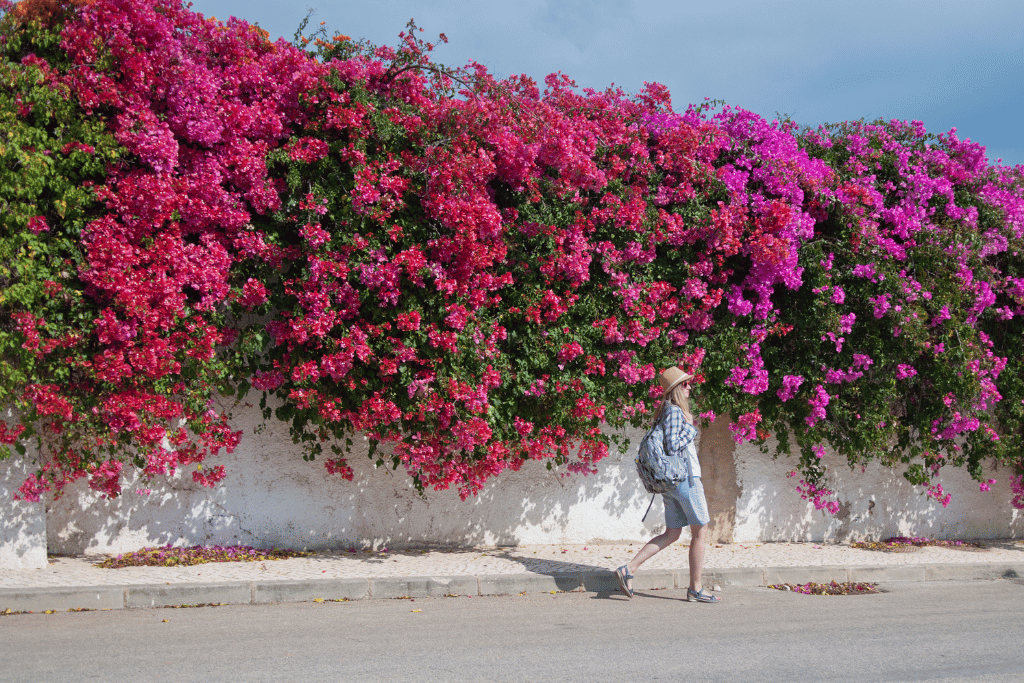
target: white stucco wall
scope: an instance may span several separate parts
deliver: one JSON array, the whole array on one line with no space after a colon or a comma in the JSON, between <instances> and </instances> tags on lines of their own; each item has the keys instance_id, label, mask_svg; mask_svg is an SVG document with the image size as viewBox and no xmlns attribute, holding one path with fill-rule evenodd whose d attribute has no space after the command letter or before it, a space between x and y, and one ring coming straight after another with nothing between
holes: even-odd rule
<instances>
[{"instance_id":1,"label":"white stucco wall","mask_svg":"<svg viewBox=\"0 0 1024 683\"><path fill-rule=\"evenodd\" d=\"M546 469L544 463L529 462L518 472L504 472L475 497L462 501L454 490L417 494L403 472L375 468L365 454L365 446L352 452L353 482L328 475L320 461L306 463L288 438L285 425L270 423L260 435L251 434L258 417L253 414L241 447L211 463L224 463L229 474L215 490L194 485L189 473L151 487L150 495L137 494L138 483L127 483L119 500L102 500L81 481L72 486L59 501L51 502L47 524L49 549L65 553L119 553L149 545L238 544L309 549L425 545L508 545L542 543L591 543L629 539L639 540L651 535L664 519L659 500L644 525L640 521L650 499L638 481L631 458L615 455L602 462L599 476L564 478Z\"/></svg>"},{"instance_id":2,"label":"white stucco wall","mask_svg":"<svg viewBox=\"0 0 1024 683\"><path fill-rule=\"evenodd\" d=\"M43 502L31 503L14 499L17 489L33 470L27 461L11 458L6 460L0 460L0 568L41 568L47 566L46 527L46 518Z\"/></svg>"},{"instance_id":3,"label":"white stucco wall","mask_svg":"<svg viewBox=\"0 0 1024 683\"><path fill-rule=\"evenodd\" d=\"M563 478L535 461L493 479L479 495L462 502L455 491L416 493L403 473L375 469L362 448L351 455L356 478L351 482L327 475L321 462L306 462L288 438L285 426L272 422L258 432L259 412L252 410L238 416L236 425L247 433L239 449L210 463L225 463L229 475L215 490L193 484L190 470L170 480L150 484L150 495L135 493L140 484L126 480L121 498L103 501L80 480L59 500L48 500L45 516L39 506L11 502L11 493L27 472L25 466L0 463L4 537L0 537L0 567L42 565L46 548L57 553L119 553L154 545L235 544L303 549L433 545L575 544L642 541L661 530L664 510L658 499L644 525L640 521L649 500L636 476L631 457L616 454L601 462L597 476ZM837 490L842 509L836 518L816 510L795 492L796 479L786 478L794 461L776 461L748 444L734 449L727 431L716 427L707 434L708 448L702 451L702 469L731 481L705 481L720 541L746 542L780 540L846 541L902 535L954 538L1024 537L1024 515L1010 507L1009 471L992 473L998 483L986 494L961 471L946 472L941 483L954 497L948 508L926 498L897 475L875 466L853 473L833 454L826 454L831 488Z\"/></svg>"},{"instance_id":4,"label":"white stucco wall","mask_svg":"<svg viewBox=\"0 0 1024 683\"><path fill-rule=\"evenodd\" d=\"M1011 507L1010 470L986 470L987 477L998 481L985 493L961 468L946 468L936 480L952 498L947 507L923 495L923 488L910 485L899 473L874 463L851 471L844 458L827 449L824 458L829 471L826 485L837 493L841 511L835 516L814 509L813 505L801 499L795 487L801 479L785 477L795 467L796 459L780 458L777 462L750 443L735 448L737 479L742 492L737 503L734 542L749 542L766 540L843 541L874 540L897 536L957 539L1016 538L1024 537L1024 513ZM773 452L775 444L773 439L768 445Z\"/></svg>"}]
</instances>

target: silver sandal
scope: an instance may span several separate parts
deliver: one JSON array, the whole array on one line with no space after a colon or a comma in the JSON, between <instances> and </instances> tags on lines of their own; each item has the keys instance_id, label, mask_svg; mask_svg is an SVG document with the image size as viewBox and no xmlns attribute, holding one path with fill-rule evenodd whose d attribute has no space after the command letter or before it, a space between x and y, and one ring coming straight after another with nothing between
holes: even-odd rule
<instances>
[{"instance_id":1,"label":"silver sandal","mask_svg":"<svg viewBox=\"0 0 1024 683\"><path fill-rule=\"evenodd\" d=\"M630 600L633 596L633 591L627 586L626 581L635 578L633 574L629 574L627 565L623 565L615 570L621 590Z\"/></svg>"},{"instance_id":2,"label":"silver sandal","mask_svg":"<svg viewBox=\"0 0 1024 683\"><path fill-rule=\"evenodd\" d=\"M718 597L713 595L703 587L702 587L700 591L695 591L691 589L687 588L687 601L694 601L708 603L717 603L721 601Z\"/></svg>"}]
</instances>

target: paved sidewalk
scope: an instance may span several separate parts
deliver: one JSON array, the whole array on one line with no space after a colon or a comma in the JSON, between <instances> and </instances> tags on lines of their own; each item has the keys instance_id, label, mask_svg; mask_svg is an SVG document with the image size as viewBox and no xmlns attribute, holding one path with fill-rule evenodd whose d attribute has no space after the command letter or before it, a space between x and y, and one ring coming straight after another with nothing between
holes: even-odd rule
<instances>
[{"instance_id":1,"label":"paved sidewalk","mask_svg":"<svg viewBox=\"0 0 1024 683\"><path fill-rule=\"evenodd\" d=\"M52 557L46 569L0 570L0 612L159 607L164 606L431 597L454 595L478 596L559 591L618 591L614 568L626 562L642 543L611 545L523 546L504 548L481 548L320 552L307 557L252 563L210 563L187 567L135 567L113 570L94 567L104 556ZM852 549L847 545L816 543L741 543L708 547L705 559L704 583L727 592L730 585L762 585L816 581L870 581L879 582L1024 577L1024 542L1012 540L985 541L981 552L927 546L905 554ZM674 544L646 563L634 582L636 592L679 587L688 584L687 545Z\"/></svg>"}]
</instances>

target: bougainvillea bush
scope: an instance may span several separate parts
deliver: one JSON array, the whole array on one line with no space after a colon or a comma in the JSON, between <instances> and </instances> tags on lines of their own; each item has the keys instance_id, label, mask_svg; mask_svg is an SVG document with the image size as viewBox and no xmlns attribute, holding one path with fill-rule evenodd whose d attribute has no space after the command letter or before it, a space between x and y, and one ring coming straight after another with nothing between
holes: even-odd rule
<instances>
[{"instance_id":1,"label":"bougainvillea bush","mask_svg":"<svg viewBox=\"0 0 1024 683\"><path fill-rule=\"evenodd\" d=\"M965 465L977 479L986 460L1019 466L1022 412L1018 346L1024 289L1019 256L1024 208L1020 168L991 166L980 146L905 123L851 123L811 130L713 102L675 112L668 91L654 83L637 92L579 90L568 77L496 79L477 63L455 70L438 65L412 24L396 48L367 46L342 36L271 43L263 31L237 19L219 23L170 0L29 1L3 4L0 177L4 295L0 311L0 402L13 408L0 439L21 454L33 444L40 468L19 490L30 501L81 476L104 495L117 496L125 466L154 478L189 466L196 481L213 486L226 475L211 457L238 444L226 398L261 391L265 418L287 421L293 437L332 474L352 478L346 457L354 434L369 435L378 464L405 469L416 486L474 493L491 477L532 459L586 474L618 443L617 428L646 424L657 390L656 369L677 363L697 373L702 420L728 419L737 442L778 436L780 452L799 447L800 492L820 508L835 510L819 456L829 444L856 465L877 458L946 501L931 479L944 464Z\"/></svg>"},{"instance_id":2,"label":"bougainvillea bush","mask_svg":"<svg viewBox=\"0 0 1024 683\"><path fill-rule=\"evenodd\" d=\"M784 442L791 433L802 450L803 487L814 497L819 458L826 442L856 465L876 458L888 466L902 465L908 481L925 486L928 494L946 505L950 496L929 481L946 464L965 466L986 490L991 482L982 478L982 461L1019 462L1021 427L1019 327L1024 280L1019 279L1024 213L1021 197L1021 169L990 168L979 145L959 140L954 131L932 138L919 122L852 123L795 132L802 148L834 169L836 179L820 199L828 211L816 225L814 238L801 247L803 286L780 297L780 321L794 331L765 345L766 365L788 368L777 391L758 402L766 421Z\"/></svg>"},{"instance_id":3,"label":"bougainvillea bush","mask_svg":"<svg viewBox=\"0 0 1024 683\"><path fill-rule=\"evenodd\" d=\"M289 135L290 126L303 116L298 96L316 83L318 65L294 50L274 48L259 31L239 21L223 25L203 18L174 3L22 3L4 17L4 118L10 125L4 151L4 257L11 266L5 277L3 403L14 402L19 423L2 434L5 442L24 448L17 439L35 436L45 456L40 472L20 489L26 499L85 475L105 495L117 495L122 467L128 463L150 476L163 475L237 443L239 436L210 402L216 390L229 388L231 359L217 350L230 344L233 330L224 322L235 255L245 242L250 213L271 211L279 201L261 157ZM223 475L223 467L194 470L195 480L212 485Z\"/></svg>"}]
</instances>

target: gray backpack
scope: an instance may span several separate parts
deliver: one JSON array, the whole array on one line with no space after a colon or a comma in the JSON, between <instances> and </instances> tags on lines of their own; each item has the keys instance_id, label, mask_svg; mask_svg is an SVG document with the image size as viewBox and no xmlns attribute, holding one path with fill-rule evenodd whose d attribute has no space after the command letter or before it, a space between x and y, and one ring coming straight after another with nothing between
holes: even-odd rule
<instances>
[{"instance_id":1,"label":"gray backpack","mask_svg":"<svg viewBox=\"0 0 1024 683\"><path fill-rule=\"evenodd\" d=\"M679 483L687 478L688 474L686 463L683 458L669 456L665 448L663 427L660 419L641 440L635 462L638 474L647 492L654 494L663 493L676 487Z\"/></svg>"},{"instance_id":2,"label":"gray backpack","mask_svg":"<svg viewBox=\"0 0 1024 683\"><path fill-rule=\"evenodd\" d=\"M670 456L665 447L665 437L662 424L663 420L659 420L641 440L635 462L638 474L647 492L654 494L650 503L641 521L645 521L657 494L673 489L681 482L687 479L690 473L685 458ZM696 431L691 429L695 436Z\"/></svg>"}]
</instances>

